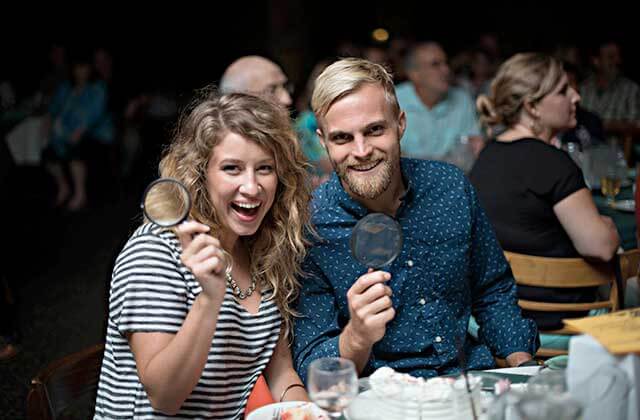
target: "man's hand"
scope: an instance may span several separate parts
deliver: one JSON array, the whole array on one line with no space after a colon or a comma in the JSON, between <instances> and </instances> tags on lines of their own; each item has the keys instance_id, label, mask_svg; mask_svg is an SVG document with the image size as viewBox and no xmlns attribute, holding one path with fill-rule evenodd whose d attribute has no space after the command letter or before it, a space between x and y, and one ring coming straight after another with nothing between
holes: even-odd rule
<instances>
[{"instance_id":1,"label":"man's hand","mask_svg":"<svg viewBox=\"0 0 640 420\"><path fill-rule=\"evenodd\" d=\"M516 367L528 361L533 359L531 355L529 353L523 352L515 352L513 353L512 353L506 357L506 361L509 367Z\"/></svg>"},{"instance_id":2,"label":"man's hand","mask_svg":"<svg viewBox=\"0 0 640 420\"><path fill-rule=\"evenodd\" d=\"M341 357L349 359L355 363L358 372L362 372L369 358L372 346L384 337L387 323L394 318L395 314L390 297L392 293L391 288L383 283L391 279L391 275L386 272L369 269L368 273L358 278L347 293L348 304L351 318L340 336L339 347Z\"/></svg>"},{"instance_id":3,"label":"man's hand","mask_svg":"<svg viewBox=\"0 0 640 420\"><path fill-rule=\"evenodd\" d=\"M368 273L360 277L348 291L347 296L350 314L350 320L347 326L353 346L357 348L369 348L384 337L387 323L392 320L395 315L391 299L392 292L390 287L383 283L391 279L390 273L370 269Z\"/></svg>"}]
</instances>

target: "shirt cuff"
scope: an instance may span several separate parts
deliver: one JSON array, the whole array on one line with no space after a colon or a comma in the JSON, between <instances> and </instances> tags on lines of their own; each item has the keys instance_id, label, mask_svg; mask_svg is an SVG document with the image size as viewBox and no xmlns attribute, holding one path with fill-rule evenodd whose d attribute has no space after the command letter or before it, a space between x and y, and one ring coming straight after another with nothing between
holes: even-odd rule
<instances>
[{"instance_id":1,"label":"shirt cuff","mask_svg":"<svg viewBox=\"0 0 640 420\"><path fill-rule=\"evenodd\" d=\"M339 335L328 339L318 344L305 353L298 356L298 365L297 370L298 374L304 383L307 384L307 377L309 366L314 360L325 357L340 357L339 344Z\"/></svg>"}]
</instances>

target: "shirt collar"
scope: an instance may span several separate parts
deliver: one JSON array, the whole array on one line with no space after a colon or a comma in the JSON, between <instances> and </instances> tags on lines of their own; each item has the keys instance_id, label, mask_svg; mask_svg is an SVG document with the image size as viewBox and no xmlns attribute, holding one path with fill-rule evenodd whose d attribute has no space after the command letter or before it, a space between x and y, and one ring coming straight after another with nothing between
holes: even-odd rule
<instances>
[{"instance_id":1,"label":"shirt collar","mask_svg":"<svg viewBox=\"0 0 640 420\"><path fill-rule=\"evenodd\" d=\"M405 187L406 187L404 194L400 197L401 203L397 213L396 218L400 215L404 208L410 205L413 200L415 196L415 188L413 188L414 183L415 169L416 160L407 158L401 158L401 173Z\"/></svg>"}]
</instances>

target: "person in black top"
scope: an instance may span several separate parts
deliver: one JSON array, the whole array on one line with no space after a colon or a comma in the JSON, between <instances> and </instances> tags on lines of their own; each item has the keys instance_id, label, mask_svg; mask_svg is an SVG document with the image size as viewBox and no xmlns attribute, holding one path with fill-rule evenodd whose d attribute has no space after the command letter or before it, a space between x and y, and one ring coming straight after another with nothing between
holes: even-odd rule
<instances>
[{"instance_id":1,"label":"person in black top","mask_svg":"<svg viewBox=\"0 0 640 420\"><path fill-rule=\"evenodd\" d=\"M611 219L599 214L579 168L565 152L550 144L559 132L576 126L576 105L580 98L579 94L569 85L565 71L556 59L542 54L526 53L515 55L503 64L492 84L489 96L479 96L477 103L482 121L490 127L500 125L507 128L483 149L470 174L470 179L478 191L479 198L495 228L499 240L504 250L526 254L550 257L586 257L607 261L612 258L620 242L616 228ZM519 298L542 299L552 302L578 302L592 300L596 290L566 290L518 286ZM561 318L585 315L578 313L558 313L546 314L524 311L525 314L535 319L541 329L552 329L562 326Z\"/></svg>"}]
</instances>

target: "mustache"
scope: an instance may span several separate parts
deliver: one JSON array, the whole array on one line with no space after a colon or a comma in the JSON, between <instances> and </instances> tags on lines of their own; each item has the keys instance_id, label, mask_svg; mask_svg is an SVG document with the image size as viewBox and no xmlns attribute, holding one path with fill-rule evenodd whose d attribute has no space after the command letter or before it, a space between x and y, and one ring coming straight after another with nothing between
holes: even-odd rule
<instances>
[{"instance_id":1,"label":"mustache","mask_svg":"<svg viewBox=\"0 0 640 420\"><path fill-rule=\"evenodd\" d=\"M349 159L342 164L346 167L351 166L364 166L377 162L381 160L385 160L383 155L378 153L379 154L373 155L371 156L366 159Z\"/></svg>"}]
</instances>

